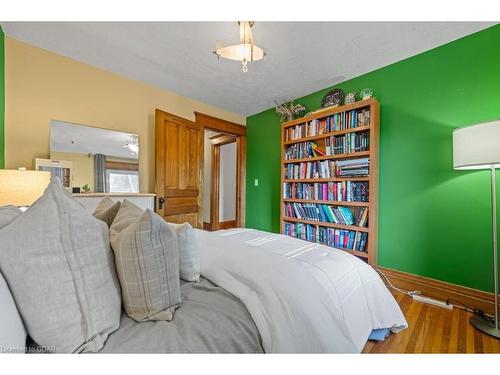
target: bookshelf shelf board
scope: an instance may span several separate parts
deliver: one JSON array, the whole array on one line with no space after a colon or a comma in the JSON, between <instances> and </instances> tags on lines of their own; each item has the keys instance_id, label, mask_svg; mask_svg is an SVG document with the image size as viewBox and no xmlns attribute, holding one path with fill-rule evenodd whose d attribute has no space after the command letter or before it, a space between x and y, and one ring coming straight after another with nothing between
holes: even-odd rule
<instances>
[{"instance_id":1,"label":"bookshelf shelf board","mask_svg":"<svg viewBox=\"0 0 500 375\"><path fill-rule=\"evenodd\" d=\"M366 252L348 249L340 247L332 247L332 248L347 252L352 254L358 257L367 259L368 258L368 254ZM323 244L319 242L298 238L300 240L325 246L330 247L329 245ZM298 237L293 237L296 238Z\"/></svg>"},{"instance_id":2,"label":"bookshelf shelf board","mask_svg":"<svg viewBox=\"0 0 500 375\"><path fill-rule=\"evenodd\" d=\"M341 106L334 108L329 109L325 109L304 117L287 122L283 123L281 127L285 128L310 121L314 119L319 119L338 113L349 111L354 109L358 109L370 106L374 104L378 104L377 100L374 98L364 100L360 101L350 104Z\"/></svg>"},{"instance_id":3,"label":"bookshelf shelf board","mask_svg":"<svg viewBox=\"0 0 500 375\"><path fill-rule=\"evenodd\" d=\"M315 161L327 160L336 159L347 159L360 157L369 156L370 155L370 151L358 151L360 152L355 152L347 154L339 154L326 156L310 157L306 158L294 159L283 160L283 164L298 163L302 162Z\"/></svg>"},{"instance_id":4,"label":"bookshelf shelf board","mask_svg":"<svg viewBox=\"0 0 500 375\"><path fill-rule=\"evenodd\" d=\"M322 204L340 206L366 207L369 207L369 202L351 202L344 201L322 200L301 199L289 198L283 198L283 201L297 203L303 203Z\"/></svg>"},{"instance_id":5,"label":"bookshelf shelf board","mask_svg":"<svg viewBox=\"0 0 500 375\"><path fill-rule=\"evenodd\" d=\"M301 182L310 183L335 182L351 181L358 182L369 181L369 177L346 177L342 178L337 177L333 178L321 178L299 179L284 179L283 182L288 183L299 183Z\"/></svg>"},{"instance_id":6,"label":"bookshelf shelf board","mask_svg":"<svg viewBox=\"0 0 500 375\"><path fill-rule=\"evenodd\" d=\"M367 253L363 251L359 251L355 250L347 249L339 247L334 247L337 249L348 252L356 256L363 258L368 258L368 254Z\"/></svg>"},{"instance_id":7,"label":"bookshelf shelf board","mask_svg":"<svg viewBox=\"0 0 500 375\"><path fill-rule=\"evenodd\" d=\"M349 133L361 132L365 131L369 131L370 127L371 126L360 126L362 127L352 128L344 130L335 131L314 136L311 136L289 140L283 142L284 145L288 145L302 142L307 141L317 140L319 139L328 138L332 136L336 136L343 135Z\"/></svg>"},{"instance_id":8,"label":"bookshelf shelf board","mask_svg":"<svg viewBox=\"0 0 500 375\"><path fill-rule=\"evenodd\" d=\"M365 227L361 227L353 225L349 225L337 224L328 222L324 222L311 220L292 218L284 216L282 220L289 222L295 222L314 225L326 227L330 227L340 229L356 231L365 232L369 232L369 228Z\"/></svg>"}]
</instances>

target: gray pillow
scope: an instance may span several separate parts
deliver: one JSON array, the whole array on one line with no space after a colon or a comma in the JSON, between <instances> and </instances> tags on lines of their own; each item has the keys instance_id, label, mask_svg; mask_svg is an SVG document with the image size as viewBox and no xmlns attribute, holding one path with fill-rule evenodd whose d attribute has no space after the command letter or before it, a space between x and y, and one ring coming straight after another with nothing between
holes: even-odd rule
<instances>
[{"instance_id":1,"label":"gray pillow","mask_svg":"<svg viewBox=\"0 0 500 375\"><path fill-rule=\"evenodd\" d=\"M100 202L94 211L93 215L98 219L105 222L108 226L109 229L120 207L121 203L120 201L115 202L108 197L104 197Z\"/></svg>"},{"instance_id":2,"label":"gray pillow","mask_svg":"<svg viewBox=\"0 0 500 375\"><path fill-rule=\"evenodd\" d=\"M27 334L15 303L8 286L2 274L0 272L0 348L2 352L7 353L23 353L26 343Z\"/></svg>"},{"instance_id":3,"label":"gray pillow","mask_svg":"<svg viewBox=\"0 0 500 375\"><path fill-rule=\"evenodd\" d=\"M0 230L0 269L8 283L29 335L39 345L46 347L51 351L64 352L99 351L108 335L119 327L121 308L120 293L108 240L108 229L106 224L96 219L65 192L57 177L48 187L42 196L25 212L9 225Z\"/></svg>"},{"instance_id":4,"label":"gray pillow","mask_svg":"<svg viewBox=\"0 0 500 375\"><path fill-rule=\"evenodd\" d=\"M158 215L148 209L144 211L129 201L124 200L116 216L110 229L110 242L114 251L116 268L120 282L124 309L128 315L136 321L157 320L172 320L176 308L181 304L179 272L179 256L176 235L173 229Z\"/></svg>"},{"instance_id":5,"label":"gray pillow","mask_svg":"<svg viewBox=\"0 0 500 375\"><path fill-rule=\"evenodd\" d=\"M200 275L200 269L201 267L198 246L194 230L189 223L186 222L181 224L172 223L168 223L176 232L178 242L179 254L179 260L180 278L186 281L196 282L199 281Z\"/></svg>"},{"instance_id":6,"label":"gray pillow","mask_svg":"<svg viewBox=\"0 0 500 375\"><path fill-rule=\"evenodd\" d=\"M0 229L4 227L9 224L20 215L23 211L16 207L12 205L8 205L0 207Z\"/></svg>"}]
</instances>

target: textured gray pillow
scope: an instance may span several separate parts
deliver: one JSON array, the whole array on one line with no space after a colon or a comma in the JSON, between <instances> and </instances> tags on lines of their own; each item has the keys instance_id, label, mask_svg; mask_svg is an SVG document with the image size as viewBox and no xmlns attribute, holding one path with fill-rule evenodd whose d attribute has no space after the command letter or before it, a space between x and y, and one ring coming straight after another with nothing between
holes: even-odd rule
<instances>
[{"instance_id":1,"label":"textured gray pillow","mask_svg":"<svg viewBox=\"0 0 500 375\"><path fill-rule=\"evenodd\" d=\"M172 320L176 308L181 304L179 272L179 258L177 241L175 232L160 216L149 210L144 211L129 201L124 200L110 229L110 240L115 256L115 262L122 292L123 305L127 314L136 321L155 320Z\"/></svg>"},{"instance_id":2,"label":"textured gray pillow","mask_svg":"<svg viewBox=\"0 0 500 375\"><path fill-rule=\"evenodd\" d=\"M23 211L16 207L12 205L8 205L0 207L0 229L4 227L9 224L20 215Z\"/></svg>"},{"instance_id":3,"label":"textured gray pillow","mask_svg":"<svg viewBox=\"0 0 500 375\"><path fill-rule=\"evenodd\" d=\"M108 226L109 229L122 203L119 201L116 202L108 197L104 197L100 202L94 211L93 215L98 219L105 222Z\"/></svg>"},{"instance_id":4,"label":"textured gray pillow","mask_svg":"<svg viewBox=\"0 0 500 375\"><path fill-rule=\"evenodd\" d=\"M27 334L15 303L8 286L2 274L0 272L0 352L6 353L13 352L23 352L26 345Z\"/></svg>"},{"instance_id":5,"label":"textured gray pillow","mask_svg":"<svg viewBox=\"0 0 500 375\"><path fill-rule=\"evenodd\" d=\"M200 275L200 262L198 246L194 230L189 223L186 222L181 224L171 223L167 223L176 231L179 251L179 266L181 279L188 281L195 282L199 281Z\"/></svg>"},{"instance_id":6,"label":"textured gray pillow","mask_svg":"<svg viewBox=\"0 0 500 375\"><path fill-rule=\"evenodd\" d=\"M121 309L120 292L115 273L112 254L109 247L107 226L89 213L77 202L65 193L59 179L56 178L48 187L43 195L25 212L9 225L0 230L0 269L8 283L28 333L37 344L58 352L99 351L108 335L119 327Z\"/></svg>"}]
</instances>

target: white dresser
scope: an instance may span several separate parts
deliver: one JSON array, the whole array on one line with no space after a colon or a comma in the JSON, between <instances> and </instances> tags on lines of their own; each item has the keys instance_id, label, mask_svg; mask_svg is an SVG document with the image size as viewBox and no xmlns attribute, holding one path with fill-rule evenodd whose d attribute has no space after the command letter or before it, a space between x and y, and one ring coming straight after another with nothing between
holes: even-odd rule
<instances>
[{"instance_id":1,"label":"white dresser","mask_svg":"<svg viewBox=\"0 0 500 375\"><path fill-rule=\"evenodd\" d=\"M73 194L73 197L85 206L89 211L93 212L99 203L104 197L108 197L115 201L122 201L126 199L143 209L148 209L154 211L155 205L155 194L127 193L82 193L78 194Z\"/></svg>"}]
</instances>

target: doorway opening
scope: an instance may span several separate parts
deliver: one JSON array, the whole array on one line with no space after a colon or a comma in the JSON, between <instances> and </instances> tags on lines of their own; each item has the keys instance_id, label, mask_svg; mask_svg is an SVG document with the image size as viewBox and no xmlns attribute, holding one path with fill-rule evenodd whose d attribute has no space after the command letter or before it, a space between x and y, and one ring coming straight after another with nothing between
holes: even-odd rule
<instances>
[{"instance_id":1,"label":"doorway opening","mask_svg":"<svg viewBox=\"0 0 500 375\"><path fill-rule=\"evenodd\" d=\"M238 164L237 136L209 129L205 129L204 136L204 180L203 185L204 196L203 215L203 225L204 229L213 231L223 229L228 229L237 227L238 195L238 181L237 177L238 171L237 162Z\"/></svg>"}]
</instances>

